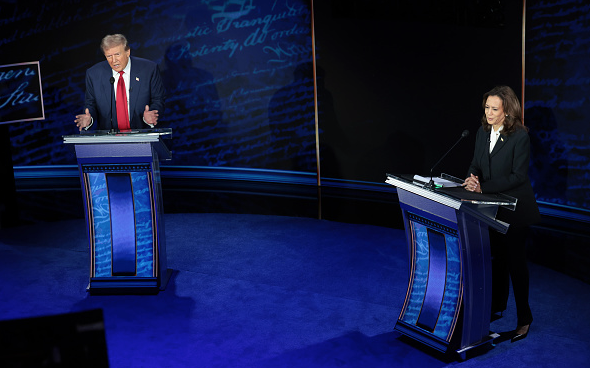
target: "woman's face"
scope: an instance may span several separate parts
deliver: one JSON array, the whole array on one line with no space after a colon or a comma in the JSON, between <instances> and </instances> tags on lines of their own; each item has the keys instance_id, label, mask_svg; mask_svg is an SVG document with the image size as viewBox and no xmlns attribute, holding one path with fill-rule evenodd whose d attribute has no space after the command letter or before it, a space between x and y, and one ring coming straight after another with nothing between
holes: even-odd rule
<instances>
[{"instance_id":1,"label":"woman's face","mask_svg":"<svg viewBox=\"0 0 590 368\"><path fill-rule=\"evenodd\" d=\"M487 120L488 124L490 124L496 130L504 124L505 114L503 108L502 100L497 96L488 96L485 105L485 113Z\"/></svg>"}]
</instances>

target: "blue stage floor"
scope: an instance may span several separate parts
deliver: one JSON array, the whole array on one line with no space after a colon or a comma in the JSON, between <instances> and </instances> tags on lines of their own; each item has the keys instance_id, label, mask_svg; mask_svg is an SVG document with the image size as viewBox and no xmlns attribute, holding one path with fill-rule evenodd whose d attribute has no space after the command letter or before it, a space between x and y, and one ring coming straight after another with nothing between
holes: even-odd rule
<instances>
[{"instance_id":1,"label":"blue stage floor","mask_svg":"<svg viewBox=\"0 0 590 368\"><path fill-rule=\"evenodd\" d=\"M157 295L131 296L90 296L85 291L88 281L88 251L83 219L33 223L0 231L0 321L102 309L104 318L109 367L445 367L460 365L464 367L587 367L590 360L590 285L531 262L531 305L535 319L528 338L513 344L508 341L499 343L489 351L463 362L455 361L417 345L393 331L405 294L407 278L407 255L403 230L377 226L353 224L298 217L205 213L203 214L165 214L169 267L175 271L166 290ZM492 323L492 331L503 332L513 329L516 323L514 307L511 303L503 318Z\"/></svg>"}]
</instances>

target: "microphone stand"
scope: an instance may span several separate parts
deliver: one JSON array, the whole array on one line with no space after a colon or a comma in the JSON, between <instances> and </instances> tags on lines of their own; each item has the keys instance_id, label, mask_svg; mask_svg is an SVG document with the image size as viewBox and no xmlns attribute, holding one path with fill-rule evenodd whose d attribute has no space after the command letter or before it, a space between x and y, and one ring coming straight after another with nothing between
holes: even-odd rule
<instances>
[{"instance_id":1,"label":"microphone stand","mask_svg":"<svg viewBox=\"0 0 590 368\"><path fill-rule=\"evenodd\" d=\"M433 180L433 171L436 166L448 155L461 140L469 135L469 131L468 130L464 130L461 136L449 150L434 164L430 170L430 179L429 183L425 184L423 188L434 190L435 188L435 184Z\"/></svg>"}]
</instances>

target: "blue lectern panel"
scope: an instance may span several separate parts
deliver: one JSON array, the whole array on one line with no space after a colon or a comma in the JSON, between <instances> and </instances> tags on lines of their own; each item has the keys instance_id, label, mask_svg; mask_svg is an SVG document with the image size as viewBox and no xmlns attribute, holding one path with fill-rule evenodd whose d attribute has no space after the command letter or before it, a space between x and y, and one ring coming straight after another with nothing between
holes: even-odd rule
<instances>
[{"instance_id":1,"label":"blue lectern panel","mask_svg":"<svg viewBox=\"0 0 590 368\"><path fill-rule=\"evenodd\" d=\"M446 341L450 341L457 320L461 302L461 257L459 241L456 230L433 222L415 215L409 214L411 231L411 264L410 287L404 308L399 319L422 330Z\"/></svg>"},{"instance_id":2,"label":"blue lectern panel","mask_svg":"<svg viewBox=\"0 0 590 368\"><path fill-rule=\"evenodd\" d=\"M411 266L412 266L410 283L411 287L407 301L407 304L402 312L401 320L412 325L416 324L420 315L427 284L428 275L429 259L427 229L424 225L417 223L412 223L412 235L411 244L412 248L411 253Z\"/></svg>"},{"instance_id":3,"label":"blue lectern panel","mask_svg":"<svg viewBox=\"0 0 590 368\"><path fill-rule=\"evenodd\" d=\"M140 277L155 277L155 233L153 220L155 209L153 198L152 176L148 169L150 165L135 165L124 167L128 169L138 170L120 173L114 168L104 165L86 165L84 169L88 179L92 218L91 224L93 231L93 277L133 276ZM94 170L107 172L92 172Z\"/></svg>"},{"instance_id":4,"label":"blue lectern panel","mask_svg":"<svg viewBox=\"0 0 590 368\"><path fill-rule=\"evenodd\" d=\"M436 328L433 334L446 340L450 340L458 317L462 297L461 256L459 237L448 234L445 234L446 250L446 258L447 266L445 278L445 285L443 301Z\"/></svg>"},{"instance_id":5,"label":"blue lectern panel","mask_svg":"<svg viewBox=\"0 0 590 368\"><path fill-rule=\"evenodd\" d=\"M134 191L134 206L136 226L135 231L136 235L137 255L137 277L155 277L154 264L154 224L152 220L154 213L151 188L152 176L150 172L131 172Z\"/></svg>"},{"instance_id":6,"label":"blue lectern panel","mask_svg":"<svg viewBox=\"0 0 590 368\"><path fill-rule=\"evenodd\" d=\"M111 238L110 213L108 195L105 173L87 173L89 185L90 198L92 205L91 214L92 212L92 222L90 225L93 229L93 241L94 245L93 264L94 271L93 276L98 277L111 276L112 253L111 250Z\"/></svg>"}]
</instances>

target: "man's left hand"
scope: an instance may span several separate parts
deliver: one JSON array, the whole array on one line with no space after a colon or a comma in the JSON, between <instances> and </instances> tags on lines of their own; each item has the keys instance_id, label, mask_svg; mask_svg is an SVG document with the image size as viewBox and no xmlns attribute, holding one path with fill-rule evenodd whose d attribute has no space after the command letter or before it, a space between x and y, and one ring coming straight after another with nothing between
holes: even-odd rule
<instances>
[{"instance_id":1,"label":"man's left hand","mask_svg":"<svg viewBox=\"0 0 590 368\"><path fill-rule=\"evenodd\" d=\"M151 125L153 126L157 125L157 121L159 116L158 111L159 110L149 110L149 106L147 104L145 107L143 118L146 123Z\"/></svg>"}]
</instances>

